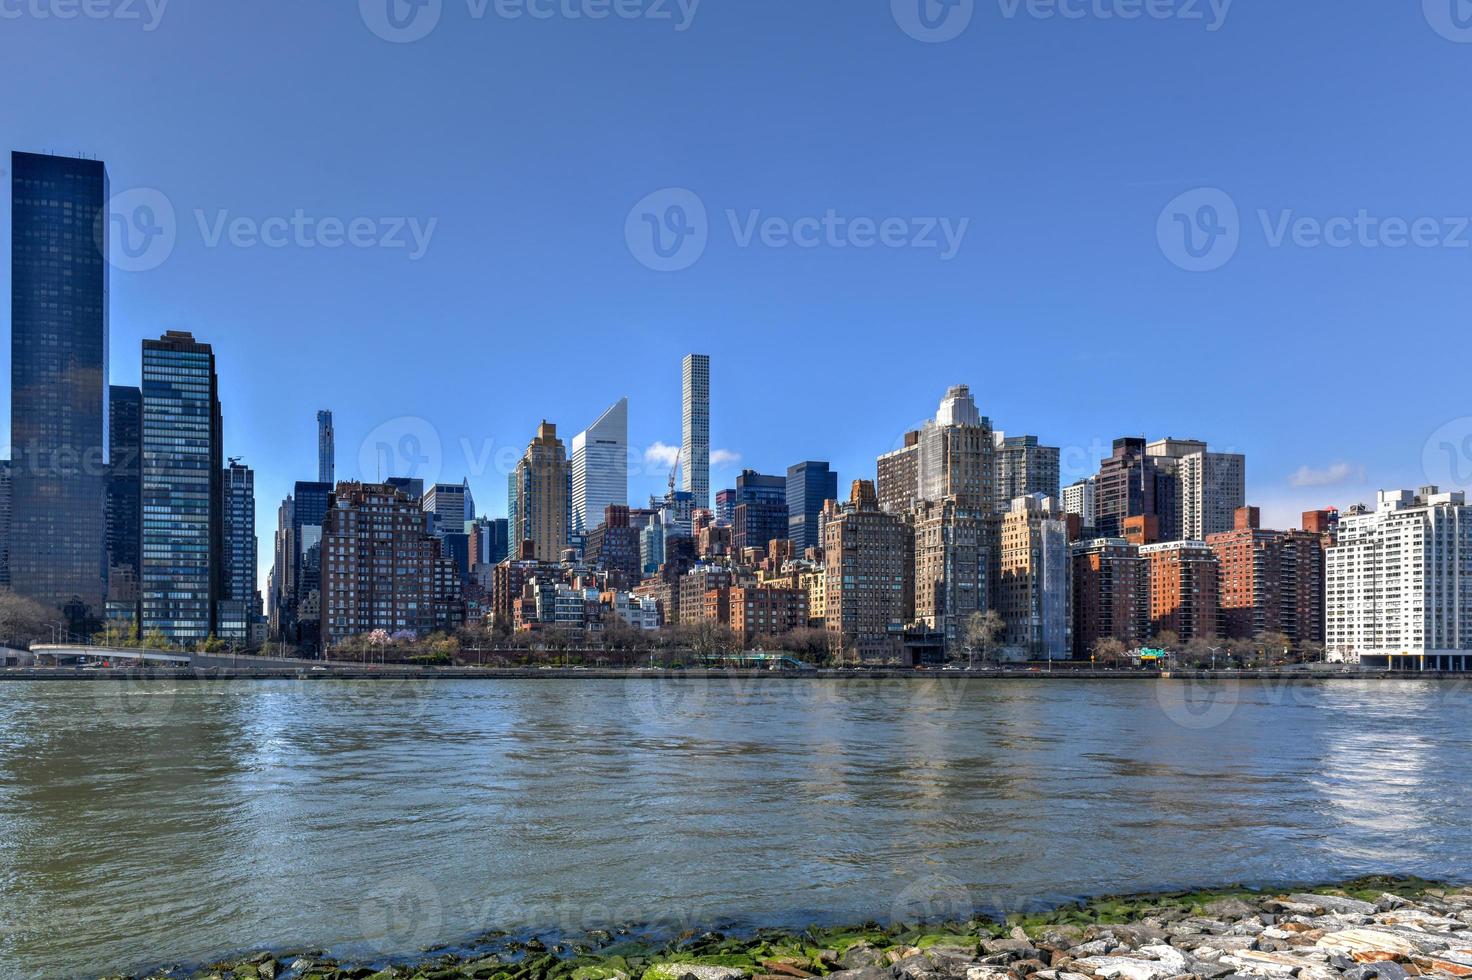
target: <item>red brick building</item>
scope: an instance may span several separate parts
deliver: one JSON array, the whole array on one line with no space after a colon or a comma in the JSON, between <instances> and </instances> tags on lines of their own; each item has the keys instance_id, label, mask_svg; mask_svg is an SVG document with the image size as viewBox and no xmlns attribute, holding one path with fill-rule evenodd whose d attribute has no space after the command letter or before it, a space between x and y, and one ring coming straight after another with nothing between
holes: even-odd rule
<instances>
[{"instance_id":1,"label":"red brick building","mask_svg":"<svg viewBox=\"0 0 1472 980\"><path fill-rule=\"evenodd\" d=\"M1114 638L1131 650L1142 646L1149 638L1149 590L1148 569L1137 545L1123 539L1112 538L1081 542L1074 546L1072 554L1073 622L1073 649L1075 659L1090 659L1100 639Z\"/></svg>"},{"instance_id":2,"label":"red brick building","mask_svg":"<svg viewBox=\"0 0 1472 980\"><path fill-rule=\"evenodd\" d=\"M1209 536L1208 543L1219 560L1221 620L1224 636L1237 639L1252 639L1268 633L1283 633L1296 643L1323 641L1325 555L1322 531L1278 531L1261 529L1259 509L1250 506L1237 511L1234 531Z\"/></svg>"},{"instance_id":3,"label":"red brick building","mask_svg":"<svg viewBox=\"0 0 1472 980\"><path fill-rule=\"evenodd\" d=\"M1152 636L1168 631L1176 633L1183 641L1198 638L1212 639L1220 636L1219 611L1219 562L1211 547L1200 541L1177 541L1145 546L1139 550L1147 565L1149 586L1149 629Z\"/></svg>"}]
</instances>

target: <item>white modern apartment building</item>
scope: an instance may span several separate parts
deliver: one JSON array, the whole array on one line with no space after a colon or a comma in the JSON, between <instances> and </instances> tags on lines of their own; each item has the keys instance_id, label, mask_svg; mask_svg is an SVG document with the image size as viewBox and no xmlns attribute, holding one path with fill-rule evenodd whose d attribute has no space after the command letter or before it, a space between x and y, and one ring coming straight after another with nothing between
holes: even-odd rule
<instances>
[{"instance_id":1,"label":"white modern apartment building","mask_svg":"<svg viewBox=\"0 0 1472 980\"><path fill-rule=\"evenodd\" d=\"M571 461L571 531L573 535L582 535L592 531L602 523L607 506L628 504L628 399L624 398L610 408L591 426L573 438Z\"/></svg>"},{"instance_id":2,"label":"white modern apartment building","mask_svg":"<svg viewBox=\"0 0 1472 980\"><path fill-rule=\"evenodd\" d=\"M1357 505L1339 519L1338 544L1327 551L1326 644L1331 659L1416 669L1472 670L1472 511L1463 492L1441 492L1434 486L1417 491L1380 491L1375 511Z\"/></svg>"}]
</instances>

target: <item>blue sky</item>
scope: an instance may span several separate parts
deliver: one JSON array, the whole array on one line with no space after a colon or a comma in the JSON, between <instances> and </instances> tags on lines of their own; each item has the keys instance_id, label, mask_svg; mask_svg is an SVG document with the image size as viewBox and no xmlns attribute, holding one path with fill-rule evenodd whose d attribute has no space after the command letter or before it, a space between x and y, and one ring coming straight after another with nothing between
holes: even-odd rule
<instances>
[{"instance_id":1,"label":"blue sky","mask_svg":"<svg viewBox=\"0 0 1472 980\"><path fill-rule=\"evenodd\" d=\"M636 449L679 442L679 357L692 349L714 356L713 443L733 460L712 482L727 485L741 464L772 472L804 458L832 459L845 486L933 409L947 385L967 381L998 428L1059 444L1075 477L1120 434L1196 437L1249 454L1249 495L1280 525L1305 508L1363 501L1378 487L1472 479L1472 405L1466 380L1472 241L1465 98L1472 72L1472 14L1446 0L1217 0L976 0L922 22L916 0L560 0L488 0L433 0L396 35L383 0L235 4L101 0L72 19L70 0L0 2L0 127L8 149L83 152L106 159L125 217L174 215L164 245L112 274L112 380L137 383L140 338L188 328L218 351L228 451L257 468L263 568L277 504L293 480L314 477L316 409L336 412L340 478L372 476L373 445L415 437L443 480L469 476L483 512L504 512L505 470L545 416L570 437L627 394ZM667 261L652 250L649 223L697 232ZM635 498L659 489L668 473L659 462L631 482ZM321 247L351 226L355 243Z\"/></svg>"}]
</instances>

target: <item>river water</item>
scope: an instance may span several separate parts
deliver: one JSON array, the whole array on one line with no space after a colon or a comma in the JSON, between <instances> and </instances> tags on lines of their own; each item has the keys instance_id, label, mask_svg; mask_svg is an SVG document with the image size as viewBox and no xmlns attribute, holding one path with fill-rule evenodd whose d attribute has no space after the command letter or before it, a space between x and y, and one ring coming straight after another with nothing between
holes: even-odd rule
<instances>
[{"instance_id":1,"label":"river water","mask_svg":"<svg viewBox=\"0 0 1472 980\"><path fill-rule=\"evenodd\" d=\"M80 975L207 959L246 949L322 947L358 957L405 955L498 928L575 932L629 921L663 928L954 917L975 909L1012 910L1088 895L1185 887L1327 881L1374 871L1468 878L1472 862L1472 690L1456 683L1347 681L1305 684L966 680L941 676L919 681L699 680L414 682L0 683L0 975Z\"/></svg>"}]
</instances>

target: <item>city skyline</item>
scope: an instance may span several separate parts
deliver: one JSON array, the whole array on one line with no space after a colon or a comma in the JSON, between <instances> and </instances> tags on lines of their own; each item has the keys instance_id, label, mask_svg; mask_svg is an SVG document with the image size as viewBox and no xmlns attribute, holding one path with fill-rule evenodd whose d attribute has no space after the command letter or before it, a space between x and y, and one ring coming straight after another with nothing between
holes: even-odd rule
<instances>
[{"instance_id":1,"label":"city skyline","mask_svg":"<svg viewBox=\"0 0 1472 980\"><path fill-rule=\"evenodd\" d=\"M447 447L441 480L470 479L485 512L505 513L503 474L478 465L484 443L518 452L544 415L570 436L626 392L632 396L631 448L680 445L678 356L694 350L713 355L712 449L742 455L711 487L727 486L744 465L769 474L803 459L826 459L847 479L933 410L936 390L965 381L1001 431L1033 434L1095 465L1118 435L1187 436L1252 457L1251 498L1278 527L1304 509L1371 501L1379 488L1472 481L1472 456L1443 456L1472 435L1472 411L1455 386L1431 384L1338 426L1345 398L1325 377L1284 385L1282 365L1305 359L1319 373L1341 352L1372 350L1382 371L1407 378L1426 368L1413 344L1384 344L1386 335L1456 336L1472 296L1463 249L1272 247L1256 212L1297 217L1469 215L1472 197L1455 169L1468 141L1429 100L1387 98L1387 93L1438 90L1467 69L1466 48L1437 35L1415 4L1343 12L1323 2L1235 10L1218 31L1186 22L1006 19L989 7L960 38L924 45L898 29L885 3L849 16L756 0L741 15L707 4L686 32L653 23L465 22L462 11L418 43L393 45L372 34L355 8L171 9L152 33L125 23L8 20L13 70L56 80L46 100L7 107L8 148L78 152L107 161L115 194L154 188L173 206L177 239L157 268L112 272L112 384L138 385L137 344L171 329L188 329L218 351L228 448L258 470L259 536L269 540L273 505L316 470L314 410L334 410L339 478L365 476L360 449L391 419L423 418ZM962 250L946 263L929 251L740 247L726 218L823 216L830 208L844 215L972 218ZM231 244L227 224L296 215L438 220L425 254L407 248L285 248ZM667 187L690 188L711 212L712 240L698 263L680 272L656 273L629 255L624 221L642 198ZM1193 275L1160 254L1156 220L1179 193L1219 186L1242 211L1243 245L1223 269ZM501 363L536 364L550 338L597 334L664 353L605 360L605 373L547 396L543 372L500 370ZM214 37L257 38L284 25L316 56L272 72L223 71ZM846 410L843 424L820 431L792 424L805 375ZM1403 67L1340 79L1329 109L1320 98L1341 59L1374 47ZM444 71L473 89L542 91L536 104L445 98ZM1005 100L977 126L976 89L1009 83L1033 92L1026 105ZM1154 384L1209 393L1201 399L1122 398L1148 366ZM1101 91L1060 84L1059 63L1112 82ZM601 80L651 62L667 68L607 92ZM668 466L630 484L631 501L662 490ZM737 91L749 54L767 66L755 91ZM161 71L114 84L145 50ZM995 371L991 366L1045 353L1036 371ZM298 97L304 89L329 93L331 119ZM245 102L273 107L241 115L199 109ZM548 174L547 159L576 160L577 175ZM477 349L495 344L492 392ZM1306 57L1289 40L1304 35L1324 40ZM763 377L782 397L746 397ZM404 126L402 138L384 143L382 120ZM1189 99L1160 78L1193 79ZM842 84L812 87L813 70Z\"/></svg>"}]
</instances>

